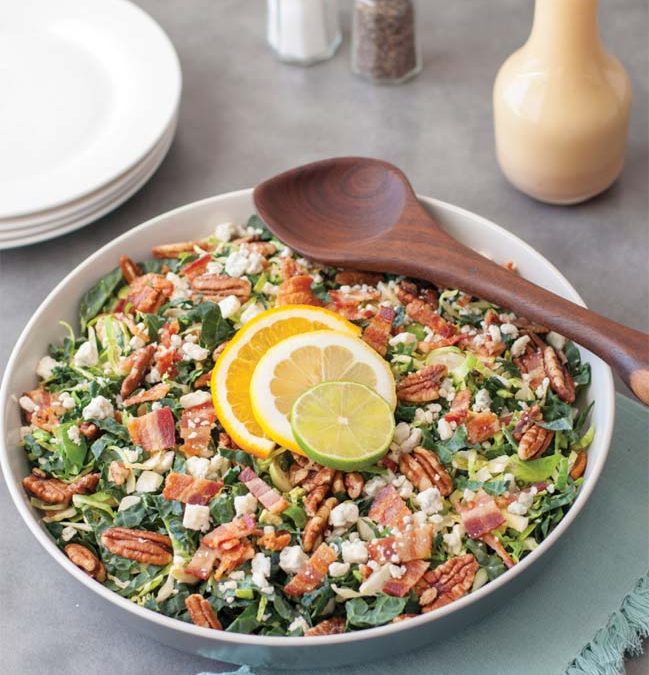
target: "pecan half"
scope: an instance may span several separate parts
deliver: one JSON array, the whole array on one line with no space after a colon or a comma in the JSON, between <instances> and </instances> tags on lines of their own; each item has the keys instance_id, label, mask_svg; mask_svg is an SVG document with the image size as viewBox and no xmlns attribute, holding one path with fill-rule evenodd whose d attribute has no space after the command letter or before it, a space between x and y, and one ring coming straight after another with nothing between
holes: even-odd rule
<instances>
[{"instance_id":1,"label":"pecan half","mask_svg":"<svg viewBox=\"0 0 649 675\"><path fill-rule=\"evenodd\" d=\"M383 274L353 270L342 270L335 275L335 281L339 286L347 285L351 286L356 285L361 285L376 286L378 282L383 281Z\"/></svg>"},{"instance_id":2,"label":"pecan half","mask_svg":"<svg viewBox=\"0 0 649 675\"><path fill-rule=\"evenodd\" d=\"M199 594L192 594L186 598L185 603L186 608L189 614L190 620L196 625L207 628L221 630L222 626L212 606L209 601Z\"/></svg>"},{"instance_id":3,"label":"pecan half","mask_svg":"<svg viewBox=\"0 0 649 675\"><path fill-rule=\"evenodd\" d=\"M155 344L149 344L137 351L134 355L132 362L131 368L128 374L121 384L120 394L123 398L127 398L142 382L148 369L153 360L156 349Z\"/></svg>"},{"instance_id":4,"label":"pecan half","mask_svg":"<svg viewBox=\"0 0 649 675\"><path fill-rule=\"evenodd\" d=\"M529 460L538 457L543 454L551 442L554 436L554 432L534 424L523 435L520 440L518 448L518 456L523 460Z\"/></svg>"},{"instance_id":5,"label":"pecan half","mask_svg":"<svg viewBox=\"0 0 649 675\"><path fill-rule=\"evenodd\" d=\"M292 463L289 468L289 480L292 486L296 486L301 484L308 477L310 472L308 468L300 466L298 463Z\"/></svg>"},{"instance_id":6,"label":"pecan half","mask_svg":"<svg viewBox=\"0 0 649 675\"><path fill-rule=\"evenodd\" d=\"M132 260L128 256L122 255L119 260L119 264L123 277L127 284L131 284L136 278L142 275L142 269Z\"/></svg>"},{"instance_id":7,"label":"pecan half","mask_svg":"<svg viewBox=\"0 0 649 675\"><path fill-rule=\"evenodd\" d=\"M428 587L420 596L420 603L423 612L428 612L448 604L461 597L470 589L479 566L472 553L454 557L425 574L423 578Z\"/></svg>"},{"instance_id":8,"label":"pecan half","mask_svg":"<svg viewBox=\"0 0 649 675\"><path fill-rule=\"evenodd\" d=\"M303 547L304 551L308 553L314 550L323 540L323 536L326 529L331 510L338 504L338 500L334 497L330 497L322 504L316 513L305 526L302 537Z\"/></svg>"},{"instance_id":9,"label":"pecan half","mask_svg":"<svg viewBox=\"0 0 649 675\"><path fill-rule=\"evenodd\" d=\"M531 427L535 421L540 421L542 417L540 409L538 405L535 405L523 411L513 431L513 436L516 441L520 441L522 437Z\"/></svg>"},{"instance_id":10,"label":"pecan half","mask_svg":"<svg viewBox=\"0 0 649 675\"><path fill-rule=\"evenodd\" d=\"M99 480L100 474L96 473L88 474L69 484L55 478L48 478L46 474L38 469L33 469L31 474L23 479L23 485L26 490L42 501L49 504L68 504L74 494L85 494L93 491L96 487Z\"/></svg>"},{"instance_id":11,"label":"pecan half","mask_svg":"<svg viewBox=\"0 0 649 675\"><path fill-rule=\"evenodd\" d=\"M93 552L84 546L74 543L65 546L64 550L69 559L78 567L87 573L91 577L100 582L106 581L106 570L103 564Z\"/></svg>"},{"instance_id":12,"label":"pecan half","mask_svg":"<svg viewBox=\"0 0 649 675\"><path fill-rule=\"evenodd\" d=\"M172 545L171 540L168 536L153 532L119 527L113 527L104 531L101 536L102 543L110 552L125 558L146 564L159 565L165 565L172 561Z\"/></svg>"},{"instance_id":13,"label":"pecan half","mask_svg":"<svg viewBox=\"0 0 649 675\"><path fill-rule=\"evenodd\" d=\"M311 516L315 515L321 504L324 500L330 489L330 484L324 484L314 487L303 499L304 506L307 515Z\"/></svg>"},{"instance_id":14,"label":"pecan half","mask_svg":"<svg viewBox=\"0 0 649 675\"><path fill-rule=\"evenodd\" d=\"M198 240L159 245L152 248L152 255L156 258L173 258L178 256L180 253L193 252L196 246L204 250L210 250L215 247L211 246L206 238L202 240Z\"/></svg>"},{"instance_id":15,"label":"pecan half","mask_svg":"<svg viewBox=\"0 0 649 675\"><path fill-rule=\"evenodd\" d=\"M442 464L434 451L418 446L410 453L402 453L399 462L399 469L420 492L431 487L436 487L442 496L448 496L453 490L453 480Z\"/></svg>"},{"instance_id":16,"label":"pecan half","mask_svg":"<svg viewBox=\"0 0 649 675\"><path fill-rule=\"evenodd\" d=\"M336 471L333 478L332 482L331 487L332 494L337 495L341 495L346 494L346 490L344 480L344 475L342 471Z\"/></svg>"},{"instance_id":17,"label":"pecan half","mask_svg":"<svg viewBox=\"0 0 649 675\"><path fill-rule=\"evenodd\" d=\"M417 299L419 292L417 285L413 282L408 280L402 280L397 286L395 290L395 294L400 302L404 305L407 305Z\"/></svg>"},{"instance_id":18,"label":"pecan half","mask_svg":"<svg viewBox=\"0 0 649 675\"><path fill-rule=\"evenodd\" d=\"M345 631L346 620L342 617L333 617L324 620L319 623L305 632L304 635L309 637L344 633Z\"/></svg>"},{"instance_id":19,"label":"pecan half","mask_svg":"<svg viewBox=\"0 0 649 675\"><path fill-rule=\"evenodd\" d=\"M552 346L546 346L543 351L543 361L545 369L550 382L551 389L564 401L568 403L573 403L575 399L575 385L572 377L564 365L562 365L556 352Z\"/></svg>"},{"instance_id":20,"label":"pecan half","mask_svg":"<svg viewBox=\"0 0 649 675\"><path fill-rule=\"evenodd\" d=\"M580 450L578 454L572 467L569 474L572 480L576 480L581 477L584 473L587 465L587 455L586 451Z\"/></svg>"},{"instance_id":21,"label":"pecan half","mask_svg":"<svg viewBox=\"0 0 649 675\"><path fill-rule=\"evenodd\" d=\"M347 493L350 499L357 499L361 494L365 484L362 474L354 472L344 474L344 482Z\"/></svg>"},{"instance_id":22,"label":"pecan half","mask_svg":"<svg viewBox=\"0 0 649 675\"><path fill-rule=\"evenodd\" d=\"M99 432L99 428L92 422L85 421L78 424L80 433L87 439L90 440L94 440L98 436Z\"/></svg>"},{"instance_id":23,"label":"pecan half","mask_svg":"<svg viewBox=\"0 0 649 675\"><path fill-rule=\"evenodd\" d=\"M397 384L396 389L398 399L403 402L420 403L433 401L439 398L439 387L447 372L447 367L442 364L432 364L418 371L410 373L400 380Z\"/></svg>"},{"instance_id":24,"label":"pecan half","mask_svg":"<svg viewBox=\"0 0 649 675\"><path fill-rule=\"evenodd\" d=\"M214 273L207 273L194 278L191 283L192 289L197 294L208 296L217 302L233 294L242 303L246 302L250 297L251 291L251 283L246 279L227 276Z\"/></svg>"},{"instance_id":25,"label":"pecan half","mask_svg":"<svg viewBox=\"0 0 649 675\"><path fill-rule=\"evenodd\" d=\"M308 493L320 485L331 485L335 474L335 470L327 467L320 467L319 465L315 465L316 471L307 480L302 483L302 486Z\"/></svg>"}]
</instances>

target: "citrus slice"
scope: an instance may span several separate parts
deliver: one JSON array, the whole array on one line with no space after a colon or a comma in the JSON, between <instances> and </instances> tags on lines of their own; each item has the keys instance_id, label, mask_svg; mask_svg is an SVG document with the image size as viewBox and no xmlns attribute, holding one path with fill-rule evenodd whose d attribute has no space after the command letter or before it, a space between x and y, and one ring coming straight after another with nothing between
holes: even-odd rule
<instances>
[{"instance_id":1,"label":"citrus slice","mask_svg":"<svg viewBox=\"0 0 649 675\"><path fill-rule=\"evenodd\" d=\"M254 371L250 384L250 398L254 415L264 433L279 444L300 453L300 446L294 438L290 422L290 415L294 402L304 391L324 381L336 380L356 382L370 387L386 400L392 410L396 405L395 382L389 364L360 338L338 331L324 330L296 335L274 345L263 355Z\"/></svg>"},{"instance_id":2,"label":"citrus slice","mask_svg":"<svg viewBox=\"0 0 649 675\"><path fill-rule=\"evenodd\" d=\"M392 440L395 426L392 409L383 397L367 386L354 382L328 381L308 389L294 403L290 418L294 436L308 457L327 467L348 471L358 470L376 463L387 451Z\"/></svg>"},{"instance_id":3,"label":"citrus slice","mask_svg":"<svg viewBox=\"0 0 649 675\"><path fill-rule=\"evenodd\" d=\"M225 430L239 447L260 457L267 457L275 446L274 441L267 437L254 418L249 395L250 381L253 372L261 356L274 344L295 334L325 329L340 331L352 335L358 335L360 329L337 314L322 308L306 305L284 305L261 313L244 325L229 342L217 360L211 378L212 399L216 414Z\"/></svg>"}]
</instances>

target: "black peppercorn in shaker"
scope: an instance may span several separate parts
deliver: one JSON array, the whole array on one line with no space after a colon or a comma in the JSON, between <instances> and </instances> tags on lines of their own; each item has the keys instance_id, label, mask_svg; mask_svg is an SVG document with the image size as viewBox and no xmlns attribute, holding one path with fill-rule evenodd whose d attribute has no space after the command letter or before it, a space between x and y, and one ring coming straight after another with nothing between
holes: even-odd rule
<instances>
[{"instance_id":1,"label":"black peppercorn in shaker","mask_svg":"<svg viewBox=\"0 0 649 675\"><path fill-rule=\"evenodd\" d=\"M354 10L352 56L352 71L377 83L400 83L416 75L422 67L415 27L415 10L413 0L356 0Z\"/></svg>"}]
</instances>

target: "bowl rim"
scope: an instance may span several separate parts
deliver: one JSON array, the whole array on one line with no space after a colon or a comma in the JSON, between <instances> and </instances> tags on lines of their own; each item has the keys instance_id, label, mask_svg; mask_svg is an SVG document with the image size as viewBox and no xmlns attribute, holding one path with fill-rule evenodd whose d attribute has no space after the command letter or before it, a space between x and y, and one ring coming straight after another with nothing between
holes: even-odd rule
<instances>
[{"instance_id":1,"label":"bowl rim","mask_svg":"<svg viewBox=\"0 0 649 675\"><path fill-rule=\"evenodd\" d=\"M19 354L33 327L59 290L81 271L93 265L95 261L103 256L107 248L126 241L135 233L154 228L160 221L183 214L203 206L252 195L252 187L209 197L189 203L158 215L110 240L67 274L50 292L35 311L17 339L8 361L0 388L0 463L12 501L31 532L42 546L65 570L89 589L119 608L144 621L153 623L163 628L219 643L241 644L252 647L303 648L309 645L339 645L384 637L435 621L468 607L508 584L532 566L551 549L575 520L589 499L598 481L609 452L615 417L615 388L611 369L605 364L601 386L609 392L608 401L598 400L598 406L606 404L603 417L606 423L596 431L603 450L591 469L588 481L584 483L568 512L545 540L521 562L472 593L431 612L414 617L406 621L336 635L307 637L264 636L213 630L182 621L142 607L110 590L87 575L72 563L49 535L25 500L20 479L14 476L9 463L9 447L5 425L5 413L9 399L14 393L9 390L9 383ZM570 300L585 306L582 298L562 273L538 251L514 234L493 222L469 210L435 198L417 195L418 199L429 207L443 209L469 219L519 245L534 257L540 257L548 271L566 286Z\"/></svg>"}]
</instances>

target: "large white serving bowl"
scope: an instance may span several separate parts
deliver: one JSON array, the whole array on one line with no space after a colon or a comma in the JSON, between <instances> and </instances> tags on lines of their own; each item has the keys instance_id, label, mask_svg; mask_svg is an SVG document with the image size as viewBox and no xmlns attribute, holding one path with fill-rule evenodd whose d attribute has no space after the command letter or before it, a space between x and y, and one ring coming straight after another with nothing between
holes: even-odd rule
<instances>
[{"instance_id":1,"label":"large white serving bowl","mask_svg":"<svg viewBox=\"0 0 649 675\"><path fill-rule=\"evenodd\" d=\"M152 245L202 237L213 231L215 225L225 221L244 222L253 211L252 189L217 196L187 205L153 219L127 232L92 255L65 278L50 294L35 313L18 340L9 361L0 391L0 460L12 498L30 530L52 557L82 584L106 599L106 608L140 631L163 643L198 655L235 663L291 668L332 666L374 659L416 648L465 627L511 597L514 591L529 583L535 573L542 569L550 550L571 525L588 500L597 482L605 462L613 429L615 393L611 371L605 363L582 348L582 357L592 365L592 383L586 399L596 401L591 419L598 432L589 450L589 460L582 488L570 511L545 541L519 564L479 590L445 607L407 621L347 634L308 638L264 637L210 630L172 619L135 605L94 581L70 562L54 543L22 488L21 480L29 472L26 457L19 444L20 416L15 396L36 386L35 366L51 342L62 338L61 319L77 325L77 307L82 294L100 277L115 268L121 253L138 260L149 258ZM578 303L584 304L577 292L557 269L535 250L507 231L487 220L463 209L431 198L420 197L421 201L448 232L462 242L499 260L515 260L522 275L543 287Z\"/></svg>"}]
</instances>

